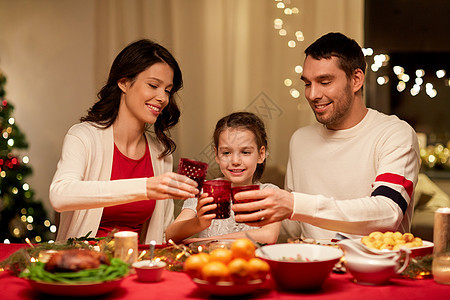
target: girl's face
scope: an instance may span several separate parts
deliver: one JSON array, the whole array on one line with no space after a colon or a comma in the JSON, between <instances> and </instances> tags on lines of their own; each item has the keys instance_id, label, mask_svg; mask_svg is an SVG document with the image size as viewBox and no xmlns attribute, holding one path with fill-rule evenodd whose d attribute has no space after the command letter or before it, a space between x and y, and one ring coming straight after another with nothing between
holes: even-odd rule
<instances>
[{"instance_id":1,"label":"girl's face","mask_svg":"<svg viewBox=\"0 0 450 300\"><path fill-rule=\"evenodd\" d=\"M168 105L169 101L170 92L173 86L173 69L165 63L156 63L140 73L139 73L134 82L126 79L119 80L118 84L123 93L122 94L118 118L127 118L129 123L133 119L143 126L145 123L154 124L164 108Z\"/></svg>"},{"instance_id":2,"label":"girl's face","mask_svg":"<svg viewBox=\"0 0 450 300\"><path fill-rule=\"evenodd\" d=\"M249 130L240 128L226 128L219 136L218 148L214 150L216 154L215 158L225 178L232 182L232 186L248 185L253 184L252 178L258 164L263 162L265 158L265 148L263 145L259 150L258 148L254 134Z\"/></svg>"}]
</instances>

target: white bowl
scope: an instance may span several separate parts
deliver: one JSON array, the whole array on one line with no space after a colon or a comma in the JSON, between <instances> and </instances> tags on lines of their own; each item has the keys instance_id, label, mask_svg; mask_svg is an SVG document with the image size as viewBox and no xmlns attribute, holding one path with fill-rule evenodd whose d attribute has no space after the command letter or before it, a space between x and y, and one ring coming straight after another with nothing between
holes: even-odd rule
<instances>
[{"instance_id":1,"label":"white bowl","mask_svg":"<svg viewBox=\"0 0 450 300\"><path fill-rule=\"evenodd\" d=\"M145 282L156 282L161 280L163 271L167 264L163 261L158 261L151 263L151 261L149 260L144 260L133 263L132 266L135 270L139 280Z\"/></svg>"},{"instance_id":2,"label":"white bowl","mask_svg":"<svg viewBox=\"0 0 450 300\"><path fill-rule=\"evenodd\" d=\"M336 263L340 260L343 255L343 251L335 247L309 244L286 244L279 244L264 246L256 250L256 255L269 263L273 279L280 288L291 290L308 290L319 289L330 273ZM296 258L298 254L303 258L309 260L302 262L285 260L288 258ZM267 255L266 257L263 253L263 250Z\"/></svg>"}]
</instances>

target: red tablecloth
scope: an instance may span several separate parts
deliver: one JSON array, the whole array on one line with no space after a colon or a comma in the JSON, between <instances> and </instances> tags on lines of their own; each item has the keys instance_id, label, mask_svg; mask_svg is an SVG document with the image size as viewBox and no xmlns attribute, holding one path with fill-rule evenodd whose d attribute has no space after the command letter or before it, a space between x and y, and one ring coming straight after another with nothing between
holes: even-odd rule
<instances>
[{"instance_id":1,"label":"red tablecloth","mask_svg":"<svg viewBox=\"0 0 450 300\"><path fill-rule=\"evenodd\" d=\"M324 299L343 300L360 299L369 300L374 299L378 300L383 299L395 300L406 299L418 299L431 300L450 299L450 285L443 285L435 283L432 279L418 280L403 279L399 278L392 279L390 284L382 286L365 286L356 284L351 281L350 274L336 274L332 273L326 281L320 291L308 293L292 293L278 290L269 283L268 289L260 291L250 296L253 299ZM207 299L209 295L200 290L196 286L186 274L177 272L164 271L162 281L157 283L144 283L137 281L136 275L131 275L124 279L119 288L110 293L98 298L105 299L131 299L135 300L144 299ZM31 288L26 280L13 276L7 272L0 272L0 298L4 300L15 299L45 299L49 297ZM27 246L22 244L0 244L0 262L18 249Z\"/></svg>"}]
</instances>

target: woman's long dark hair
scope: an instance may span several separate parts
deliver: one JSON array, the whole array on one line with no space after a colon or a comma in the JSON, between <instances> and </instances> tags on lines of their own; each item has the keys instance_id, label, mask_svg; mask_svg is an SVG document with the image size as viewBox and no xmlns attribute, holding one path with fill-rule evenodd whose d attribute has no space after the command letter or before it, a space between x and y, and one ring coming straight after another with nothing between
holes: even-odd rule
<instances>
[{"instance_id":1,"label":"woman's long dark hair","mask_svg":"<svg viewBox=\"0 0 450 300\"><path fill-rule=\"evenodd\" d=\"M231 114L220 119L217 123L214 131L213 138L214 145L215 149L217 155L220 134L228 128L239 129L245 129L250 131L254 134L259 153L262 146L264 146L267 154L268 146L268 140L267 135L263 121L256 115L250 112L236 112ZM258 181L263 174L266 164L266 158L262 163L258 164L252 179L254 183Z\"/></svg>"},{"instance_id":2,"label":"woman's long dark hair","mask_svg":"<svg viewBox=\"0 0 450 300\"><path fill-rule=\"evenodd\" d=\"M180 111L176 103L175 97L175 93L182 88L183 83L181 71L176 60L166 48L152 41L143 39L130 44L121 51L115 59L111 67L107 83L102 88L97 95L99 100L88 110L88 114L80 119L83 122L87 121L92 122L100 127L107 128L113 124L118 114L122 91L118 85L118 81L125 78L131 82L134 82L139 74L151 66L157 63L165 63L171 67L174 73L173 80L173 86L170 93L169 102L157 119L154 125L154 130L156 137L164 148L158 157L162 158L174 152L176 148L176 144L170 137L168 130L178 123L180 115Z\"/></svg>"}]
</instances>

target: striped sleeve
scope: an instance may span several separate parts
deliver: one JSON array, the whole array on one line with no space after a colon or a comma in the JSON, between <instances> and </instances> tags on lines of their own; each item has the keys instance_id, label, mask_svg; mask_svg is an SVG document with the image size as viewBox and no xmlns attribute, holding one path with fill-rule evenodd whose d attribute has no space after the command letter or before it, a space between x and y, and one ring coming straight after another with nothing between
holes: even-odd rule
<instances>
[{"instance_id":1,"label":"striped sleeve","mask_svg":"<svg viewBox=\"0 0 450 300\"><path fill-rule=\"evenodd\" d=\"M409 203L412 196L414 186L413 182L400 175L391 173L385 173L377 176L374 185L374 189L371 196L382 196L386 197L390 199L398 205L405 215Z\"/></svg>"}]
</instances>

